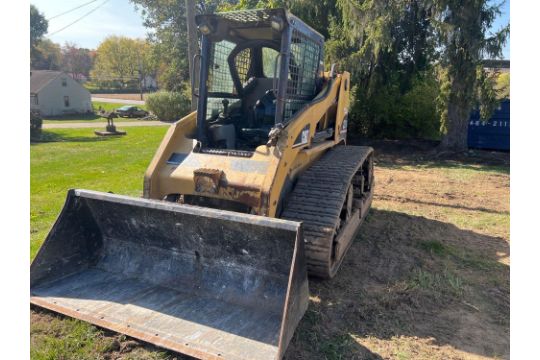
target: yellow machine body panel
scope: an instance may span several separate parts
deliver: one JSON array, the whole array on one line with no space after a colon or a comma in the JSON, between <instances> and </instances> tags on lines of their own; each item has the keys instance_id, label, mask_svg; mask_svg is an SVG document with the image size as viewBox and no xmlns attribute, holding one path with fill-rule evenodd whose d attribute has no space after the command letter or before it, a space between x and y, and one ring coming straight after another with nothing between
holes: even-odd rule
<instances>
[{"instance_id":1,"label":"yellow machine body panel","mask_svg":"<svg viewBox=\"0 0 540 360\"><path fill-rule=\"evenodd\" d=\"M349 73L345 72L332 78L325 72L326 84L320 94L282 129L275 145L259 145L250 157L217 155L211 152L195 152L197 143L193 138L196 126L196 111L173 124L165 136L145 174L144 185L144 197L161 200L170 195L195 195L235 202L248 206L251 213L276 218L280 202L286 194L288 182L292 181L327 150L339 143L345 142L346 134L346 120L349 104ZM325 133L327 138L322 141L315 142L318 133Z\"/></svg>"}]
</instances>

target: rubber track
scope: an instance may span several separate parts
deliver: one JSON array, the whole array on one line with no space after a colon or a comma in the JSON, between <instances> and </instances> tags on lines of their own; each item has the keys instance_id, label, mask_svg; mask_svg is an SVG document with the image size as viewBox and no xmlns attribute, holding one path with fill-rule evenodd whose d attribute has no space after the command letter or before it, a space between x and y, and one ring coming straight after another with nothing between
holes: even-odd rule
<instances>
[{"instance_id":1,"label":"rubber track","mask_svg":"<svg viewBox=\"0 0 540 360\"><path fill-rule=\"evenodd\" d=\"M290 195L281 217L285 219L303 222L303 228L305 240L305 247L309 274L320 277L327 278L331 255L335 229L340 220L339 216L350 184L355 174L373 149L368 147L352 146L337 146L329 151L299 177L295 187Z\"/></svg>"}]
</instances>

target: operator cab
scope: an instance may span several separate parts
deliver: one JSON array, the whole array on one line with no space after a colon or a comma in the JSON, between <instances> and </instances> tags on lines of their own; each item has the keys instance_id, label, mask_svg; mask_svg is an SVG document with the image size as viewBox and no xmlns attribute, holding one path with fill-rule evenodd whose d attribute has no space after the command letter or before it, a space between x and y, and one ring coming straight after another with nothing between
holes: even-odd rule
<instances>
[{"instance_id":1,"label":"operator cab","mask_svg":"<svg viewBox=\"0 0 540 360\"><path fill-rule=\"evenodd\" d=\"M298 19L283 9L272 10L250 10L197 16L196 20L201 37L201 50L198 94L197 137L202 149L213 149L253 151L257 147L267 143L270 130L278 123L285 125L292 117L315 97L321 86L322 56L323 37Z\"/></svg>"}]
</instances>

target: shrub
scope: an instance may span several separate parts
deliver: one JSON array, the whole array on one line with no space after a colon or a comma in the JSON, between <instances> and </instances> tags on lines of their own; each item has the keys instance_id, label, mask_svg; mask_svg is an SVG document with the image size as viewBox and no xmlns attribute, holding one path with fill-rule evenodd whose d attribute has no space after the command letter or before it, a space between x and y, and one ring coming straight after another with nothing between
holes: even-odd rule
<instances>
[{"instance_id":1,"label":"shrub","mask_svg":"<svg viewBox=\"0 0 540 360\"><path fill-rule=\"evenodd\" d=\"M190 110L190 97L186 96L186 92L171 92L161 91L147 96L146 105L149 111L156 115L161 121L175 121L186 115Z\"/></svg>"},{"instance_id":2,"label":"shrub","mask_svg":"<svg viewBox=\"0 0 540 360\"><path fill-rule=\"evenodd\" d=\"M351 127L350 131L352 136L357 135L373 138L408 139L439 139L440 118L436 105L436 100L439 92L438 85L433 73L428 71L418 74L412 81L408 88L403 90L398 79L387 79L374 91L356 85L352 90L351 109Z\"/></svg>"},{"instance_id":3,"label":"shrub","mask_svg":"<svg viewBox=\"0 0 540 360\"><path fill-rule=\"evenodd\" d=\"M43 121L39 111L32 111L31 109L30 114L30 136L31 140L39 139L41 136L42 129L42 125Z\"/></svg>"},{"instance_id":4,"label":"shrub","mask_svg":"<svg viewBox=\"0 0 540 360\"><path fill-rule=\"evenodd\" d=\"M399 108L395 118L400 125L401 133L401 137L408 138L436 140L440 138L440 116L437 110L438 83L434 77L428 73L420 73L413 80L411 89L402 96L399 100Z\"/></svg>"}]
</instances>

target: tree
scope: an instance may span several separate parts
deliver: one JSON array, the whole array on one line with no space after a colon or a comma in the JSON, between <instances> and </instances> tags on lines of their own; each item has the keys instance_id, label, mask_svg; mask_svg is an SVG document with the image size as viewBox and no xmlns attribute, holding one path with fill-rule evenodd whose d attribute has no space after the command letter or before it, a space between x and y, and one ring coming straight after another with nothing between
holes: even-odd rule
<instances>
[{"instance_id":1,"label":"tree","mask_svg":"<svg viewBox=\"0 0 540 360\"><path fill-rule=\"evenodd\" d=\"M152 44L147 41L142 40L138 40L137 42L138 50L139 54L137 58L138 63L139 89L140 87L141 100L143 100L143 89L149 85L145 83L148 76L155 79L157 71L157 65L158 61Z\"/></svg>"},{"instance_id":2,"label":"tree","mask_svg":"<svg viewBox=\"0 0 540 360\"><path fill-rule=\"evenodd\" d=\"M126 87L130 82L138 87L144 71L144 75L153 73L155 68L152 58L152 48L147 42L141 39L133 39L125 37L115 36L110 36L103 41L98 47L96 51L96 56L93 69L90 76L96 81L102 85L114 86L115 83L119 83L122 87Z\"/></svg>"},{"instance_id":3,"label":"tree","mask_svg":"<svg viewBox=\"0 0 540 360\"><path fill-rule=\"evenodd\" d=\"M186 12L186 18L188 37L188 55L190 74L190 78L192 85L196 75L193 73L196 71L194 62L194 58L198 52L198 39L196 26L195 19L196 11L196 7L195 0L185 0ZM192 92L191 99L191 111L196 110L197 106L195 94Z\"/></svg>"},{"instance_id":4,"label":"tree","mask_svg":"<svg viewBox=\"0 0 540 360\"><path fill-rule=\"evenodd\" d=\"M316 1L302 0L242 0L238 1L206 1L212 4L209 6L220 11L226 11L241 10L259 8L287 8L297 16L305 21L316 30L328 39L329 35L329 30L333 20L339 13L335 0L320 0Z\"/></svg>"},{"instance_id":5,"label":"tree","mask_svg":"<svg viewBox=\"0 0 540 360\"><path fill-rule=\"evenodd\" d=\"M61 47L57 44L48 39L43 39L38 42L35 48L35 52L34 59L32 63L32 68L36 70L60 70L62 63L62 56Z\"/></svg>"},{"instance_id":6,"label":"tree","mask_svg":"<svg viewBox=\"0 0 540 360\"><path fill-rule=\"evenodd\" d=\"M433 35L422 0L400 1L366 0L338 0L336 14L332 19L326 44L326 60L327 64L336 63L339 70L351 71L352 96L350 119L352 132L371 137L422 137L426 134L432 137L430 129L439 127L436 115L437 110L433 103L423 101L418 104L419 108L417 113L426 115L422 121L404 117L404 113L411 114L403 108L412 108L409 104L403 105L404 99L419 99L420 89L432 88L435 74L432 64L435 55L431 44Z\"/></svg>"},{"instance_id":7,"label":"tree","mask_svg":"<svg viewBox=\"0 0 540 360\"><path fill-rule=\"evenodd\" d=\"M153 29L153 32L149 34L149 40L154 46L155 57L159 59L158 72L158 82L161 88L173 91L178 91L184 87L184 83L189 80L188 39L186 17L186 4L185 0L130 0L135 4L137 8L141 8L144 19L144 26Z\"/></svg>"},{"instance_id":8,"label":"tree","mask_svg":"<svg viewBox=\"0 0 540 360\"><path fill-rule=\"evenodd\" d=\"M438 87L438 109L443 137L441 144L442 149L464 150L467 146L467 121L473 105L480 105L483 115L487 115L493 106L495 95L493 77L485 73L481 64L482 57L499 57L509 30L508 26L493 34L488 33L502 4L492 5L486 0L473 0L464 2L459 0L422 0L400 1L364 0L339 0L338 4L342 11L341 18L331 30L331 38L329 42L329 56L351 71L356 85L352 116L368 128L381 132L390 127L389 119L399 119L399 106L389 111L389 104L399 104L398 98L410 91L414 80L418 74L430 69L437 70Z\"/></svg>"},{"instance_id":9,"label":"tree","mask_svg":"<svg viewBox=\"0 0 540 360\"><path fill-rule=\"evenodd\" d=\"M34 5L30 5L30 38L31 60L31 67L33 63L37 56L36 47L42 38L45 33L46 35L48 28L48 23L44 16Z\"/></svg>"},{"instance_id":10,"label":"tree","mask_svg":"<svg viewBox=\"0 0 540 360\"><path fill-rule=\"evenodd\" d=\"M491 91L489 86L484 86L486 77L482 65L482 57L499 57L509 32L509 25L491 35L489 31L500 12L501 4L490 5L487 0L471 0L467 1L451 0L434 0L432 10L432 23L437 35L437 44L441 51L440 63L444 70L441 74L441 91L440 102L443 137L440 148L447 150L462 151L467 149L467 130L469 114L478 97L488 100L494 98L483 90Z\"/></svg>"},{"instance_id":11,"label":"tree","mask_svg":"<svg viewBox=\"0 0 540 360\"><path fill-rule=\"evenodd\" d=\"M30 5L30 40L31 46L35 46L41 39L43 35L47 33L48 27L48 22L43 14L39 12L39 11L34 5Z\"/></svg>"},{"instance_id":12,"label":"tree","mask_svg":"<svg viewBox=\"0 0 540 360\"><path fill-rule=\"evenodd\" d=\"M182 91L185 87L190 78L190 63L192 56L190 57L188 41L194 37L188 35L187 5L195 6L195 13L210 13L222 8L225 4L236 3L236 0L130 0L136 7L141 9L144 20L144 26L153 30L148 36L148 40L154 45L155 57L159 58L158 69L158 82L161 88L173 91ZM195 41L192 41L191 46L195 46ZM190 14L194 12L191 8Z\"/></svg>"},{"instance_id":13,"label":"tree","mask_svg":"<svg viewBox=\"0 0 540 360\"><path fill-rule=\"evenodd\" d=\"M74 79L79 80L82 75L88 77L92 68L93 64L93 59L92 52L88 49L83 48L79 48L76 44L72 43L66 43L62 48L62 69L68 73L70 73Z\"/></svg>"}]
</instances>

